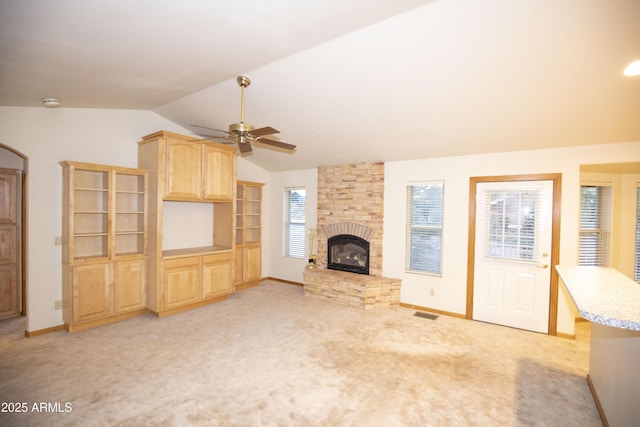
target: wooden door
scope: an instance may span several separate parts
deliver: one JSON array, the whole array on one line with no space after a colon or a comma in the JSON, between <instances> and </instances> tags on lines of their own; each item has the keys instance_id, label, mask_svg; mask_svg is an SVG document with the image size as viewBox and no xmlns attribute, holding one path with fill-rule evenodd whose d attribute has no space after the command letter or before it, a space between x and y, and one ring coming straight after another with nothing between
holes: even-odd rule
<instances>
[{"instance_id":1,"label":"wooden door","mask_svg":"<svg viewBox=\"0 0 640 427\"><path fill-rule=\"evenodd\" d=\"M227 295L231 292L232 282L232 267L231 254L215 254L211 255L207 255L203 257L203 297L208 298Z\"/></svg>"},{"instance_id":2,"label":"wooden door","mask_svg":"<svg viewBox=\"0 0 640 427\"><path fill-rule=\"evenodd\" d=\"M234 193L234 177L235 173L234 162L234 155L228 151L208 144L204 146L204 198L215 200L223 200L232 201Z\"/></svg>"},{"instance_id":3,"label":"wooden door","mask_svg":"<svg viewBox=\"0 0 640 427\"><path fill-rule=\"evenodd\" d=\"M188 257L165 260L164 264L165 268L164 281L164 309L177 307L191 303L196 302L200 299L201 279L201 256Z\"/></svg>"},{"instance_id":4,"label":"wooden door","mask_svg":"<svg viewBox=\"0 0 640 427\"><path fill-rule=\"evenodd\" d=\"M146 278L146 258L138 259L117 262L115 266L116 269L114 287L115 311L116 313L140 309L145 308Z\"/></svg>"},{"instance_id":5,"label":"wooden door","mask_svg":"<svg viewBox=\"0 0 640 427\"><path fill-rule=\"evenodd\" d=\"M0 169L0 319L18 316L20 312L19 289L19 233L18 210L18 181L19 171L11 169Z\"/></svg>"},{"instance_id":6,"label":"wooden door","mask_svg":"<svg viewBox=\"0 0 640 427\"><path fill-rule=\"evenodd\" d=\"M98 319L111 315L110 279L113 275L111 269L113 264L107 263L98 263L96 264L77 265L72 267L72 319L74 323L79 322Z\"/></svg>"},{"instance_id":7,"label":"wooden door","mask_svg":"<svg viewBox=\"0 0 640 427\"><path fill-rule=\"evenodd\" d=\"M550 264L552 221L553 181L522 181L518 182L483 183L477 184L476 199L476 222L473 319L544 333L549 331L549 305L551 274Z\"/></svg>"},{"instance_id":8,"label":"wooden door","mask_svg":"<svg viewBox=\"0 0 640 427\"><path fill-rule=\"evenodd\" d=\"M180 141L168 140L167 145L166 186L166 198L181 200L193 200L201 198L202 160L202 149L201 144Z\"/></svg>"}]
</instances>

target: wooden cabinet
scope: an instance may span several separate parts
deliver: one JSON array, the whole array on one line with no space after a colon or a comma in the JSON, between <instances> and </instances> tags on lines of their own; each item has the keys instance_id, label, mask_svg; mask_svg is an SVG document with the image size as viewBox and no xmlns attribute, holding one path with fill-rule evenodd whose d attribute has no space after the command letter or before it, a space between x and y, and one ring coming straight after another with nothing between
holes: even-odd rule
<instances>
[{"instance_id":1,"label":"wooden cabinet","mask_svg":"<svg viewBox=\"0 0 640 427\"><path fill-rule=\"evenodd\" d=\"M115 312L119 313L143 309L145 308L146 282L146 258L116 262L115 266L114 288L115 292Z\"/></svg>"},{"instance_id":2,"label":"wooden cabinet","mask_svg":"<svg viewBox=\"0 0 640 427\"><path fill-rule=\"evenodd\" d=\"M264 184L244 181L238 181L236 193L236 269L234 277L234 282L236 289L240 289L258 284L261 277L261 230L262 188Z\"/></svg>"},{"instance_id":3,"label":"wooden cabinet","mask_svg":"<svg viewBox=\"0 0 640 427\"><path fill-rule=\"evenodd\" d=\"M165 267L164 272L164 309L170 309L179 306L196 302L200 300L201 292L201 256L188 257L173 259L167 259L164 263Z\"/></svg>"},{"instance_id":4,"label":"wooden cabinet","mask_svg":"<svg viewBox=\"0 0 640 427\"><path fill-rule=\"evenodd\" d=\"M203 298L217 297L227 295L232 292L232 269L233 265L231 252L226 253L205 255L202 260L203 282Z\"/></svg>"},{"instance_id":5,"label":"wooden cabinet","mask_svg":"<svg viewBox=\"0 0 640 427\"><path fill-rule=\"evenodd\" d=\"M161 317L226 298L233 290L235 231L236 154L233 147L169 132L162 131L143 137L138 147L138 166L150 170L149 195L151 209L150 226L154 232L149 235L148 244L149 265L146 308ZM192 202L212 204L212 219L206 219L206 227L183 221L197 210ZM199 243L190 244L187 237L190 233L182 233L178 248L174 242L168 242L170 232L163 233L163 229L174 230L183 226L189 232L195 229ZM214 230L203 235L201 229L210 229L211 223ZM184 215L176 214L184 207ZM179 223L173 224L169 221L177 219Z\"/></svg>"},{"instance_id":6,"label":"wooden cabinet","mask_svg":"<svg viewBox=\"0 0 640 427\"><path fill-rule=\"evenodd\" d=\"M202 149L201 145L186 141L170 139L166 145L167 160L166 165L166 197L178 199L201 199L202 166Z\"/></svg>"},{"instance_id":7,"label":"wooden cabinet","mask_svg":"<svg viewBox=\"0 0 640 427\"><path fill-rule=\"evenodd\" d=\"M63 170L63 231L62 235L63 275L63 318L66 329L70 332L119 320L143 313L145 309L146 265L147 211L147 170L65 161L61 163Z\"/></svg>"},{"instance_id":8,"label":"wooden cabinet","mask_svg":"<svg viewBox=\"0 0 640 427\"><path fill-rule=\"evenodd\" d=\"M231 251L219 253L209 253L173 258L164 259L164 275L163 304L159 314L171 314L177 309L194 304L207 303L220 297L226 298L232 291L232 271L233 265Z\"/></svg>"},{"instance_id":9,"label":"wooden cabinet","mask_svg":"<svg viewBox=\"0 0 640 427\"><path fill-rule=\"evenodd\" d=\"M186 140L178 135L166 133L166 177L165 184L166 188L164 198L168 200L185 200L189 201L204 200L221 200L232 201L234 193L233 188L235 169L235 156L232 148L209 142Z\"/></svg>"},{"instance_id":10,"label":"wooden cabinet","mask_svg":"<svg viewBox=\"0 0 640 427\"><path fill-rule=\"evenodd\" d=\"M71 267L72 275L72 292L71 311L72 323L77 323L85 321L104 318L112 314L110 292L111 288L110 279L113 275L109 270L113 268L111 263L97 263L93 264L77 265Z\"/></svg>"},{"instance_id":11,"label":"wooden cabinet","mask_svg":"<svg viewBox=\"0 0 640 427\"><path fill-rule=\"evenodd\" d=\"M221 150L219 146L208 144L203 145L203 198L209 200L224 200L232 202L235 194L235 183L236 185L235 170L236 158L233 150Z\"/></svg>"}]
</instances>

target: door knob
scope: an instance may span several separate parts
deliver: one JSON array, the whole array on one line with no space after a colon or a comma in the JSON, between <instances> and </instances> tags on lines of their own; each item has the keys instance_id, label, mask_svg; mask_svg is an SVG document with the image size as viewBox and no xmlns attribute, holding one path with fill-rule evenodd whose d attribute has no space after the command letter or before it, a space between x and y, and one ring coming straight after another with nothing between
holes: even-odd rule
<instances>
[{"instance_id":1,"label":"door knob","mask_svg":"<svg viewBox=\"0 0 640 427\"><path fill-rule=\"evenodd\" d=\"M545 268L545 269L549 267L549 264L545 264L547 263L543 264L539 264L538 267L541 268Z\"/></svg>"}]
</instances>

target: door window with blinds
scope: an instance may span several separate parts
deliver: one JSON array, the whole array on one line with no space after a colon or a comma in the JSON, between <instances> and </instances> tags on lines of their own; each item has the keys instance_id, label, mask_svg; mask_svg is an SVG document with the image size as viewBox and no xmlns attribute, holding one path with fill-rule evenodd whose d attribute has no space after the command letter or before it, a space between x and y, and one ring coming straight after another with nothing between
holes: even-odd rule
<instances>
[{"instance_id":1,"label":"door window with blinds","mask_svg":"<svg viewBox=\"0 0 640 427\"><path fill-rule=\"evenodd\" d=\"M303 188L289 188L285 190L285 234L284 238L285 242L285 256L296 258L305 258L305 224L306 190Z\"/></svg>"},{"instance_id":2,"label":"door window with blinds","mask_svg":"<svg viewBox=\"0 0 640 427\"><path fill-rule=\"evenodd\" d=\"M444 193L444 185L443 181L420 183L407 186L406 255L406 268L408 272L442 275L442 260Z\"/></svg>"},{"instance_id":3,"label":"door window with blinds","mask_svg":"<svg viewBox=\"0 0 640 427\"><path fill-rule=\"evenodd\" d=\"M486 199L486 224L482 225L487 229L485 245L486 250L485 255L489 258L495 258L520 261L534 261L536 257L536 240L537 226L540 209L541 198L540 189L534 189L494 190L488 191Z\"/></svg>"},{"instance_id":4,"label":"door window with blinds","mask_svg":"<svg viewBox=\"0 0 640 427\"><path fill-rule=\"evenodd\" d=\"M595 266L610 267L610 245L612 225L612 198L613 194L612 187L605 185L581 185L579 254L578 261L579 265L588 266Z\"/></svg>"}]
</instances>

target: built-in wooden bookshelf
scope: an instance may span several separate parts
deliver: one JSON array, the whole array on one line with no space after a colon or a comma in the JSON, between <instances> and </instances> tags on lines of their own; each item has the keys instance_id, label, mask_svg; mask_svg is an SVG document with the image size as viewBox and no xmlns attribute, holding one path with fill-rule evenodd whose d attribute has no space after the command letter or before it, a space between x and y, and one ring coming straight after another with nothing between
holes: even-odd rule
<instances>
[{"instance_id":1,"label":"built-in wooden bookshelf","mask_svg":"<svg viewBox=\"0 0 640 427\"><path fill-rule=\"evenodd\" d=\"M147 218L147 170L77 162L65 161L60 163L63 169L63 319L67 330L71 332L131 317L142 313L145 309Z\"/></svg>"},{"instance_id":2,"label":"built-in wooden bookshelf","mask_svg":"<svg viewBox=\"0 0 640 427\"><path fill-rule=\"evenodd\" d=\"M236 236L235 269L234 286L238 289L249 287L258 283L261 277L262 209L262 193L263 183L243 181L238 181L236 193Z\"/></svg>"}]
</instances>

